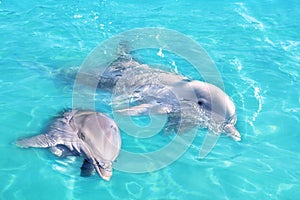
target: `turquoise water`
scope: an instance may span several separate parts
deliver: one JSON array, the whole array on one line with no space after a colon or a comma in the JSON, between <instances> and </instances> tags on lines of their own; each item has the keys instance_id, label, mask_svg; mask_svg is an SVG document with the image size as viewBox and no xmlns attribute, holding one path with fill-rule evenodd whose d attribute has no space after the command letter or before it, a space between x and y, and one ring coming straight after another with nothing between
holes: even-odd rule
<instances>
[{"instance_id":1,"label":"turquoise water","mask_svg":"<svg viewBox=\"0 0 300 200\"><path fill-rule=\"evenodd\" d=\"M278 0L248 1L173 1L169 0L157 1L62 1L45 0L33 1L2 0L0 4L0 120L1 124L0 135L0 199L298 199L300 195L300 141L299 137L300 119L300 4L295 0L282 1ZM205 132L201 130L191 146L181 158L164 169L152 173L134 174L115 170L110 182L103 181L97 175L87 178L79 177L80 159L70 158L57 158L48 151L41 149L20 149L13 144L17 138L37 134L50 119L63 109L72 107L72 83L61 76L57 76L61 70L71 70L79 66L88 55L98 44L114 35L130 29L145 27L162 27L179 31L197 41L209 54L215 62L224 82L226 93L230 95L236 104L238 117L237 127L242 135L242 142L236 143L226 137L221 137L212 152L203 160L197 159L198 151ZM96 106L102 111L108 111L109 94L98 94L95 98L104 100ZM123 134L123 148L134 149L139 142ZM159 147L170 139L161 135L161 143L152 146ZM181 71L188 71L182 66L177 66ZM151 142L143 145L151 146Z\"/></svg>"}]
</instances>

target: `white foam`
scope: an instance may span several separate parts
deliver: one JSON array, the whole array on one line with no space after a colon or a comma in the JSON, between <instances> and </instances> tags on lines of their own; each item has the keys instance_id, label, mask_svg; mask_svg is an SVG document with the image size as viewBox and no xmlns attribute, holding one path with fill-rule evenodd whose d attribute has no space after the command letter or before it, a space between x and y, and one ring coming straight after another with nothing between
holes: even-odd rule
<instances>
[{"instance_id":1,"label":"white foam","mask_svg":"<svg viewBox=\"0 0 300 200\"><path fill-rule=\"evenodd\" d=\"M253 25L254 29L256 29L263 30L264 28L264 24L260 21L254 17L249 14L248 15L248 10L243 3L237 3L235 4L239 6L240 7L234 10L248 22L248 23Z\"/></svg>"},{"instance_id":2,"label":"white foam","mask_svg":"<svg viewBox=\"0 0 300 200\"><path fill-rule=\"evenodd\" d=\"M159 48L159 50L157 54L159 56L163 58L164 58L164 55L162 51L162 48Z\"/></svg>"},{"instance_id":3,"label":"white foam","mask_svg":"<svg viewBox=\"0 0 300 200\"><path fill-rule=\"evenodd\" d=\"M238 58L234 58L230 63L234 65L236 67L238 71L241 71L243 67L239 59Z\"/></svg>"},{"instance_id":4,"label":"white foam","mask_svg":"<svg viewBox=\"0 0 300 200\"><path fill-rule=\"evenodd\" d=\"M76 13L73 17L76 19L79 19L83 17L83 15L77 14Z\"/></svg>"},{"instance_id":5,"label":"white foam","mask_svg":"<svg viewBox=\"0 0 300 200\"><path fill-rule=\"evenodd\" d=\"M221 185L217 176L214 175L214 171L213 168L209 168L207 169L207 173L209 177L209 178L213 184L220 186Z\"/></svg>"},{"instance_id":6,"label":"white foam","mask_svg":"<svg viewBox=\"0 0 300 200\"><path fill-rule=\"evenodd\" d=\"M254 96L256 99L258 103L258 107L256 111L253 114L250 120L248 121L249 123L253 128L254 125L253 124L256 120L256 119L260 113L262 109L263 103L263 99L261 95L260 96L261 90L258 86L254 86L254 84L252 84L252 86L254 90Z\"/></svg>"},{"instance_id":7,"label":"white foam","mask_svg":"<svg viewBox=\"0 0 300 200\"><path fill-rule=\"evenodd\" d=\"M295 186L292 184L280 183L282 184L279 184L277 191L277 195L281 194L283 190L284 191L289 190Z\"/></svg>"}]
</instances>

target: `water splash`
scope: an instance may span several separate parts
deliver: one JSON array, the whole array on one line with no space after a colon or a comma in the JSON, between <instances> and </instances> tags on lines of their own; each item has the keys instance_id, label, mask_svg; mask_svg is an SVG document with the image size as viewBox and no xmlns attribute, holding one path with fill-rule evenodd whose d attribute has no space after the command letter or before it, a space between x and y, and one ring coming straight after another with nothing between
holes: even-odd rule
<instances>
[{"instance_id":1,"label":"water splash","mask_svg":"<svg viewBox=\"0 0 300 200\"><path fill-rule=\"evenodd\" d=\"M256 119L260 112L261 112L263 103L262 96L260 94L261 89L257 86L253 86L254 91L254 95L258 102L258 107L256 111L254 113L252 117L252 121L250 122L253 127L253 123Z\"/></svg>"},{"instance_id":2,"label":"water splash","mask_svg":"<svg viewBox=\"0 0 300 200\"><path fill-rule=\"evenodd\" d=\"M249 14L248 10L245 5L244 3L237 3L235 4L239 7L234 10L239 14L239 15L243 17L245 21L249 24L251 24L251 26L255 29L264 30L264 24L260 21L258 20L254 17Z\"/></svg>"},{"instance_id":3,"label":"water splash","mask_svg":"<svg viewBox=\"0 0 300 200\"><path fill-rule=\"evenodd\" d=\"M157 55L161 57L162 58L164 58L164 53L162 52L162 48L159 48L159 52L158 50Z\"/></svg>"},{"instance_id":4,"label":"water splash","mask_svg":"<svg viewBox=\"0 0 300 200\"><path fill-rule=\"evenodd\" d=\"M263 101L262 90L259 84L254 80L248 77L248 76L245 71L244 73L243 67L244 68L242 63L236 56L230 63L235 67L238 72L240 79L239 78L239 83L236 83L237 87L245 89L236 94L237 95L238 95L241 102L242 110L246 111L248 116L250 110L252 113L247 117L246 121L251 125L249 126L254 127L254 123L261 112L263 108ZM253 102L254 103L258 106L256 106L256 110L252 112L253 109L249 109L249 107L253 106ZM240 84L246 85L244 86L240 86ZM252 93L253 95L251 96L248 95ZM253 101L254 97L255 101ZM251 100L252 99L252 102L250 102Z\"/></svg>"}]
</instances>

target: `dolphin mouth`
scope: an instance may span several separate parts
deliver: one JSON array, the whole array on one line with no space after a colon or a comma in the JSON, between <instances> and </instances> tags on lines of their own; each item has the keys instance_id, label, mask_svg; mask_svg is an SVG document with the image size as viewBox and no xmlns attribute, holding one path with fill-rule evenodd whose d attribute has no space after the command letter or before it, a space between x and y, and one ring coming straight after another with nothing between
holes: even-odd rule
<instances>
[{"instance_id":1,"label":"dolphin mouth","mask_svg":"<svg viewBox=\"0 0 300 200\"><path fill-rule=\"evenodd\" d=\"M229 124L225 126L224 129L225 132L227 136L231 137L233 140L237 141L241 141L241 136L237 129L235 128L233 124Z\"/></svg>"},{"instance_id":2,"label":"dolphin mouth","mask_svg":"<svg viewBox=\"0 0 300 200\"><path fill-rule=\"evenodd\" d=\"M110 162L103 162L99 161L101 162L96 162L94 165L94 167L99 176L103 179L107 181L109 181L112 175L112 163Z\"/></svg>"}]
</instances>

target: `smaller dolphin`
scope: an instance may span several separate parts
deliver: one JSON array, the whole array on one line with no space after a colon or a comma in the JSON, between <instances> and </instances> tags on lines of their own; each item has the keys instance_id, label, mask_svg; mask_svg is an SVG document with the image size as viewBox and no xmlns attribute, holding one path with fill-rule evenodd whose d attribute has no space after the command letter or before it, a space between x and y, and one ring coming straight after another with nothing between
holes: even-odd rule
<instances>
[{"instance_id":1,"label":"smaller dolphin","mask_svg":"<svg viewBox=\"0 0 300 200\"><path fill-rule=\"evenodd\" d=\"M62 116L57 118L50 124L49 129L46 133L23 139L17 140L16 144L21 147L26 148L30 147L45 148L50 148L55 155L64 157L67 156L82 156L84 159L81 169L81 176L90 176L95 171L105 180L110 180L112 173L112 163L117 157L119 153L121 145L121 140L119 130L117 126L113 120L102 114L97 112L72 110L70 111L64 112Z\"/></svg>"}]
</instances>

